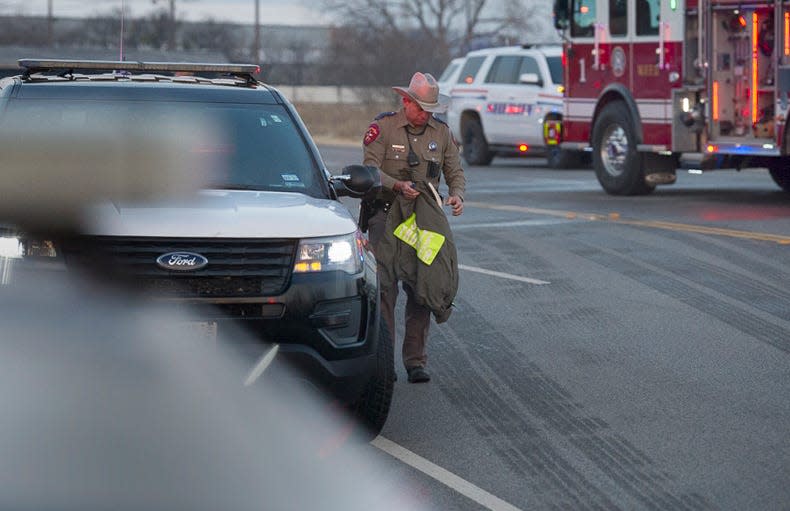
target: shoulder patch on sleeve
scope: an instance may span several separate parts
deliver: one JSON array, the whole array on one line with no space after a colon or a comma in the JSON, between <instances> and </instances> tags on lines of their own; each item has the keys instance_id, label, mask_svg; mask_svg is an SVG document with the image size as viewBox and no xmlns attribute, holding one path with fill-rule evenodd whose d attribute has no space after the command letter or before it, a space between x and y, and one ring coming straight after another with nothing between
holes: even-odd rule
<instances>
[{"instance_id":1,"label":"shoulder patch on sleeve","mask_svg":"<svg viewBox=\"0 0 790 511\"><path fill-rule=\"evenodd\" d=\"M391 111L389 112L383 112L377 115L374 119L375 120L379 120L384 118L387 117L395 115L396 113L395 111Z\"/></svg>"},{"instance_id":2,"label":"shoulder patch on sleeve","mask_svg":"<svg viewBox=\"0 0 790 511\"><path fill-rule=\"evenodd\" d=\"M364 136L363 142L366 147L368 145L377 139L380 134L381 130L377 123L373 123L369 125L369 126Z\"/></svg>"}]
</instances>

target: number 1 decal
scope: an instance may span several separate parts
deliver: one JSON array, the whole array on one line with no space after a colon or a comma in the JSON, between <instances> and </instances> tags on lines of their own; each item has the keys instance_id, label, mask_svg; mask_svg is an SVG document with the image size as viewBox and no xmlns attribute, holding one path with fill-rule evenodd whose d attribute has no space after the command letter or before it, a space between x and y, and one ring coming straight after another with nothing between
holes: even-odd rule
<instances>
[{"instance_id":1,"label":"number 1 decal","mask_svg":"<svg viewBox=\"0 0 790 511\"><path fill-rule=\"evenodd\" d=\"M580 75L579 82L582 83L586 82L585 65L585 60L586 59L583 58L579 59L580 69Z\"/></svg>"}]
</instances>

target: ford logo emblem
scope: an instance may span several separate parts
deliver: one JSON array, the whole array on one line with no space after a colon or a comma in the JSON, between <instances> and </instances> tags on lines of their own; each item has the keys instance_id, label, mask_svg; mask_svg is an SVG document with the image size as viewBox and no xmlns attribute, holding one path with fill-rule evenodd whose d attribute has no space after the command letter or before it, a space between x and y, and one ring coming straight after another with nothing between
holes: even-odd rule
<instances>
[{"instance_id":1,"label":"ford logo emblem","mask_svg":"<svg viewBox=\"0 0 790 511\"><path fill-rule=\"evenodd\" d=\"M158 266L164 269L172 271L194 271L205 267L208 263L208 259L200 254L189 252L172 252L161 255L156 261Z\"/></svg>"}]
</instances>

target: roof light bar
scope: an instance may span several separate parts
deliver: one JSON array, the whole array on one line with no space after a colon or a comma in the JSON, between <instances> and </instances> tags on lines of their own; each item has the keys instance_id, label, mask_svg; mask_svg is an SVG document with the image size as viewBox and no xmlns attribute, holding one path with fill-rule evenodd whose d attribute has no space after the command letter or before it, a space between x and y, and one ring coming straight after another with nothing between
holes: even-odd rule
<instances>
[{"instance_id":1,"label":"roof light bar","mask_svg":"<svg viewBox=\"0 0 790 511\"><path fill-rule=\"evenodd\" d=\"M92 60L37 59L19 59L18 63L20 67L32 72L51 70L80 69L155 72L206 72L251 75L260 73L260 66L252 64L218 64L171 62L112 61Z\"/></svg>"}]
</instances>

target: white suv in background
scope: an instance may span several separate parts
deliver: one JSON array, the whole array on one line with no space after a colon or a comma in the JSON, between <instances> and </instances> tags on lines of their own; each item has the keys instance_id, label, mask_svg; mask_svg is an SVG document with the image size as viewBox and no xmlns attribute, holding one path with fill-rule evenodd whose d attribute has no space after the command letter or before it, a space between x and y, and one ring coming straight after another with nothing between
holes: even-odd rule
<instances>
[{"instance_id":1,"label":"white suv in background","mask_svg":"<svg viewBox=\"0 0 790 511\"><path fill-rule=\"evenodd\" d=\"M442 75L442 92L450 96L447 121L455 137L462 145L464 159L471 165L488 165L495 155L508 156L545 154L551 167L559 168L575 164L576 154L545 146L544 137L544 120L552 118L560 119L562 115L562 47L558 45L524 45L490 48L469 52L460 64L455 58Z\"/></svg>"}]
</instances>

